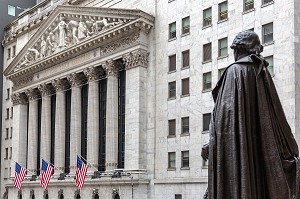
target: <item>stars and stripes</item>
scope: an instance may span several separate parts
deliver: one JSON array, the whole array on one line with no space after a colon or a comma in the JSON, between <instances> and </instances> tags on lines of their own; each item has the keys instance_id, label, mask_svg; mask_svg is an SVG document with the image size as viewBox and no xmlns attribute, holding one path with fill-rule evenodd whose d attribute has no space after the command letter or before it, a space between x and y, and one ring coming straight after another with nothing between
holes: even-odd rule
<instances>
[{"instance_id":1,"label":"stars and stripes","mask_svg":"<svg viewBox=\"0 0 300 199\"><path fill-rule=\"evenodd\" d=\"M42 158L42 162L41 179L40 184L43 188L47 189L48 187L49 182L52 175L52 173L54 169L54 167L53 167L48 163L44 160Z\"/></svg>"},{"instance_id":2,"label":"stars and stripes","mask_svg":"<svg viewBox=\"0 0 300 199\"><path fill-rule=\"evenodd\" d=\"M19 189L21 189L22 185L22 183L26 174L26 169L21 166L21 165L16 162L15 173L14 186Z\"/></svg>"},{"instance_id":3,"label":"stars and stripes","mask_svg":"<svg viewBox=\"0 0 300 199\"><path fill-rule=\"evenodd\" d=\"M81 189L82 189L86 175L88 167L86 165L81 159L78 155L77 157L77 161L76 174L76 185Z\"/></svg>"}]
</instances>

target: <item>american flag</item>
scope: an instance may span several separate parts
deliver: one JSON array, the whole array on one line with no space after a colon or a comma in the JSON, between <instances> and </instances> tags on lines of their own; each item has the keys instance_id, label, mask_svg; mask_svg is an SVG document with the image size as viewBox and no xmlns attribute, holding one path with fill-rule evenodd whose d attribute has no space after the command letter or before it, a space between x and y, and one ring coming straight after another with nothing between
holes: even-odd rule
<instances>
[{"instance_id":1,"label":"american flag","mask_svg":"<svg viewBox=\"0 0 300 199\"><path fill-rule=\"evenodd\" d=\"M76 176L76 185L81 189L82 189L86 175L88 167L86 165L81 159L78 155L77 157L77 161Z\"/></svg>"},{"instance_id":2,"label":"american flag","mask_svg":"<svg viewBox=\"0 0 300 199\"><path fill-rule=\"evenodd\" d=\"M26 174L26 169L21 166L20 164L16 163L15 173L14 186L19 189L21 189L22 183L24 178Z\"/></svg>"},{"instance_id":3,"label":"american flag","mask_svg":"<svg viewBox=\"0 0 300 199\"><path fill-rule=\"evenodd\" d=\"M54 169L53 167L44 160L42 158L42 163L41 178L40 184L43 188L47 189L50 179L52 175L52 173Z\"/></svg>"}]
</instances>

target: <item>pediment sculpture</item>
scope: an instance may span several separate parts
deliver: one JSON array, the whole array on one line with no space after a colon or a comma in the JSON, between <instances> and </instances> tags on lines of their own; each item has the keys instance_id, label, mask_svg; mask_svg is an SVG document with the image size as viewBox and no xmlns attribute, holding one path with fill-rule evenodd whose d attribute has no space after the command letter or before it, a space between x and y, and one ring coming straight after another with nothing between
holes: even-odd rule
<instances>
[{"instance_id":1,"label":"pediment sculpture","mask_svg":"<svg viewBox=\"0 0 300 199\"><path fill-rule=\"evenodd\" d=\"M61 14L56 21L56 23L52 24L48 30L43 34L41 36L33 46L27 49L27 51L25 55L17 65L16 70L24 68L34 62L61 51L67 48L77 44L95 35L99 34L116 26L121 25L125 23L122 19L88 16L80 16L76 18L65 17L64 14Z\"/></svg>"}]
</instances>

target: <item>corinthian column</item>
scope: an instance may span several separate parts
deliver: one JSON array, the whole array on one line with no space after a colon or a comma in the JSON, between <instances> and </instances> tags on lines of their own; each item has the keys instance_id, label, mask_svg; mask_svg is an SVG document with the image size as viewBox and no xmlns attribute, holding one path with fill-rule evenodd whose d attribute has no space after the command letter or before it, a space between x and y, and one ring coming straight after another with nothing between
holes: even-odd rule
<instances>
[{"instance_id":1,"label":"corinthian column","mask_svg":"<svg viewBox=\"0 0 300 199\"><path fill-rule=\"evenodd\" d=\"M51 85L47 84L43 84L38 86L38 88L42 96L42 102L41 121L41 148L40 146L41 153L40 153L42 158L44 158L48 161L50 161L51 155L51 98L50 94L53 92L53 88Z\"/></svg>"},{"instance_id":2,"label":"corinthian column","mask_svg":"<svg viewBox=\"0 0 300 199\"><path fill-rule=\"evenodd\" d=\"M66 127L66 96L65 91L68 84L67 80L65 79L58 79L52 81L52 84L55 89L56 93L56 97L55 118L55 138L54 161L54 165L61 170L64 170L65 164L65 139L66 131L65 133Z\"/></svg>"},{"instance_id":3,"label":"corinthian column","mask_svg":"<svg viewBox=\"0 0 300 199\"><path fill-rule=\"evenodd\" d=\"M111 60L108 61L106 61L103 65L104 70L105 69L107 76L107 90L106 113L106 166L106 170L111 170L115 168L117 168L118 160L118 69L116 66L115 62Z\"/></svg>"},{"instance_id":4,"label":"corinthian column","mask_svg":"<svg viewBox=\"0 0 300 199\"><path fill-rule=\"evenodd\" d=\"M31 88L26 91L26 94L29 100L29 106L28 127L28 138L29 136L28 143L28 152L27 169L31 171L32 173L36 174L37 170L37 160L38 156L37 158L38 143L38 100L39 94L37 89L35 89Z\"/></svg>"},{"instance_id":5,"label":"corinthian column","mask_svg":"<svg viewBox=\"0 0 300 199\"><path fill-rule=\"evenodd\" d=\"M98 68L93 67L91 68L87 68L83 71L86 76L88 80L89 85L88 90L88 105L87 126L87 162L89 162L93 167L98 168L99 146L99 82L97 81L99 78L100 72Z\"/></svg>"},{"instance_id":6,"label":"corinthian column","mask_svg":"<svg viewBox=\"0 0 300 199\"><path fill-rule=\"evenodd\" d=\"M71 105L71 111L70 132L70 173L75 173L76 159L76 155L81 152L81 86L83 83L84 78L83 78L81 74L74 73L68 75L67 78L70 83L72 88Z\"/></svg>"},{"instance_id":7,"label":"corinthian column","mask_svg":"<svg viewBox=\"0 0 300 199\"><path fill-rule=\"evenodd\" d=\"M27 106L28 108L28 103L27 96L23 93L15 93L12 95L13 109L13 125L14 123L13 130L12 143L13 149L12 158L14 161L11 161L11 168L15 168L15 161L21 164L22 166L26 167L27 143L27 123L28 111ZM11 170L11 176L14 176L16 170L12 169Z\"/></svg>"}]
</instances>

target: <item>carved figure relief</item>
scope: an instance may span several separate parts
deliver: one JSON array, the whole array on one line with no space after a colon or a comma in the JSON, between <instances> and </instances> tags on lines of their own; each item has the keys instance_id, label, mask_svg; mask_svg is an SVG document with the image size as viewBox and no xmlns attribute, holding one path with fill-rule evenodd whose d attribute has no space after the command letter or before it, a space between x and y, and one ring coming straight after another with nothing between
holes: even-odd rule
<instances>
[{"instance_id":1,"label":"carved figure relief","mask_svg":"<svg viewBox=\"0 0 300 199\"><path fill-rule=\"evenodd\" d=\"M58 48L62 48L66 47L66 31L67 23L63 20L65 20L64 17L60 17L60 22L59 22L57 27L53 30L53 32L57 31L59 32L58 41L59 41L58 44Z\"/></svg>"}]
</instances>

